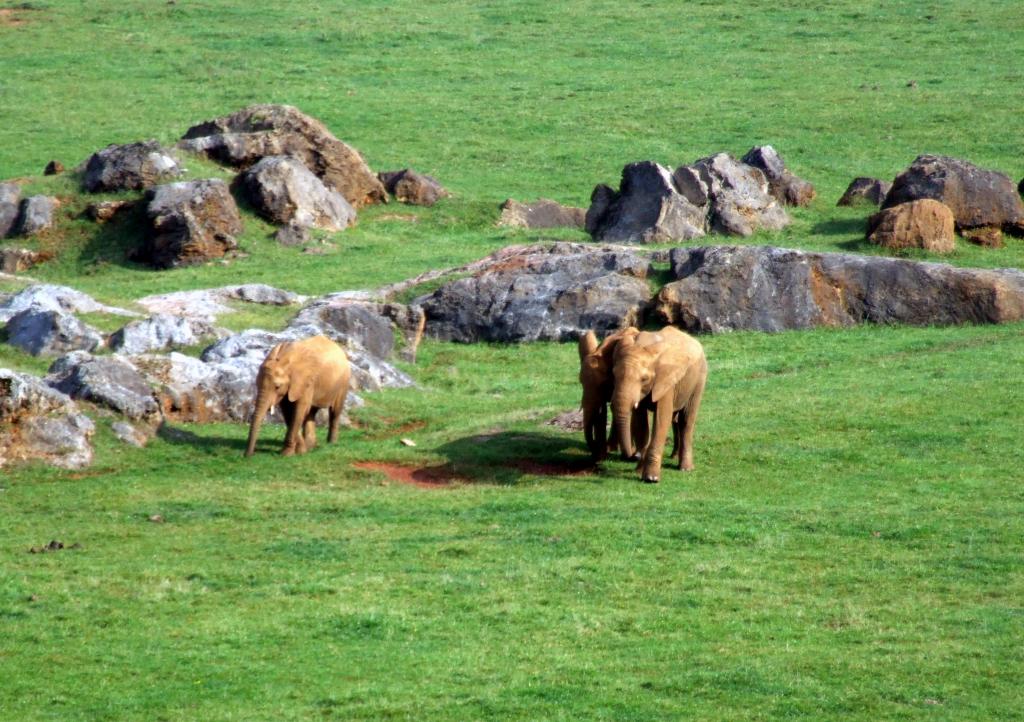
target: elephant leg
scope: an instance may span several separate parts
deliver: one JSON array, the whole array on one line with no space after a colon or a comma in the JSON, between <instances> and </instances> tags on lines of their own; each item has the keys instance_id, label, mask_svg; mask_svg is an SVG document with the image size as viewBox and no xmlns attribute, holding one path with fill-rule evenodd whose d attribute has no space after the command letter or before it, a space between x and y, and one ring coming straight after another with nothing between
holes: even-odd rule
<instances>
[{"instance_id":1,"label":"elephant leg","mask_svg":"<svg viewBox=\"0 0 1024 722\"><path fill-rule=\"evenodd\" d=\"M282 454L286 456L290 456L296 453L304 453L305 448L302 431L302 427L306 418L310 411L311 405L309 401L300 400L294 402L292 417L288 424L284 450L283 448Z\"/></svg>"},{"instance_id":2,"label":"elephant leg","mask_svg":"<svg viewBox=\"0 0 1024 722\"><path fill-rule=\"evenodd\" d=\"M316 444L316 433L315 416L318 409L312 409L306 418L303 426L304 452L314 448Z\"/></svg>"},{"instance_id":3,"label":"elephant leg","mask_svg":"<svg viewBox=\"0 0 1024 722\"><path fill-rule=\"evenodd\" d=\"M347 389L339 395L339 397L330 408L329 415L329 420L328 443L333 443L336 441L342 413L347 395Z\"/></svg>"},{"instance_id":4,"label":"elephant leg","mask_svg":"<svg viewBox=\"0 0 1024 722\"><path fill-rule=\"evenodd\" d=\"M673 438L673 443L672 450L668 456L671 458L675 457L679 451L681 422L681 412L676 412L673 416L672 430Z\"/></svg>"},{"instance_id":5,"label":"elephant leg","mask_svg":"<svg viewBox=\"0 0 1024 722\"><path fill-rule=\"evenodd\" d=\"M288 431L295 423L295 404L284 397L278 404L281 411L284 421L286 429L285 442L282 452L283 455L290 455L297 450L293 447L290 451L288 445Z\"/></svg>"},{"instance_id":6,"label":"elephant leg","mask_svg":"<svg viewBox=\"0 0 1024 722\"><path fill-rule=\"evenodd\" d=\"M641 479L647 483L655 483L659 481L662 462L662 455L669 430L673 422L673 411L670 403L671 399L662 400L656 407L654 414L654 428L641 462Z\"/></svg>"},{"instance_id":7,"label":"elephant leg","mask_svg":"<svg viewBox=\"0 0 1024 722\"><path fill-rule=\"evenodd\" d=\"M681 438L681 447L679 455L679 469L689 471L694 470L693 453L693 433L703 394L705 382L702 378L694 390L681 413L683 417L681 425L682 429Z\"/></svg>"}]
</instances>

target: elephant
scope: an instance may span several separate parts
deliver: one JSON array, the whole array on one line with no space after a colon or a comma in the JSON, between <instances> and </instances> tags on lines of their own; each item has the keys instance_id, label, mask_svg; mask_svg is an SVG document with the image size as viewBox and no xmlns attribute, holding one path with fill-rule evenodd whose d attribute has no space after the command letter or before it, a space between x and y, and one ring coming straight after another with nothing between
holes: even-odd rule
<instances>
[{"instance_id":1,"label":"elephant","mask_svg":"<svg viewBox=\"0 0 1024 722\"><path fill-rule=\"evenodd\" d=\"M584 434L587 446L596 461L604 460L610 448L614 451L616 440L615 435L609 439L607 427L607 404L611 401L613 386L612 366L615 350L622 338L633 339L641 332L632 326L609 335L599 346L595 333L591 330L581 336L578 343L580 362L579 380L583 388L582 403Z\"/></svg>"},{"instance_id":2,"label":"elephant","mask_svg":"<svg viewBox=\"0 0 1024 722\"><path fill-rule=\"evenodd\" d=\"M664 447L669 428L676 434L676 447L673 451L678 458L679 468L688 471L693 469L693 432L706 383L708 368L703 348L698 340L670 326L648 336L639 335L631 342L620 342L615 352L613 365L614 385L612 404L615 430L624 453L631 451L630 444L636 422L632 419L638 412L646 416L648 409L654 412L653 429L645 448L638 448L639 459L638 468L643 481L653 483L659 482Z\"/></svg>"},{"instance_id":3,"label":"elephant","mask_svg":"<svg viewBox=\"0 0 1024 722\"><path fill-rule=\"evenodd\" d=\"M336 439L342 411L349 388L351 368L344 350L335 342L324 336L315 336L302 340L279 343L271 349L258 372L256 380L256 397L245 456L253 456L261 424L268 411L275 404L280 406L287 428L282 454L287 456L304 453L316 444L315 415L319 409L326 408L329 412L328 442L333 443Z\"/></svg>"}]
</instances>

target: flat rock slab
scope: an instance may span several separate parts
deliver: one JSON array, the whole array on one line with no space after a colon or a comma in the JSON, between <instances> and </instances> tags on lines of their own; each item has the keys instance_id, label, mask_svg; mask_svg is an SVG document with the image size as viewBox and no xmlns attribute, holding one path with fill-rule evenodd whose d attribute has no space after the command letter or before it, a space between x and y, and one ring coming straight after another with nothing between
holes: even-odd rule
<instances>
[{"instance_id":1,"label":"flat rock slab","mask_svg":"<svg viewBox=\"0 0 1024 722\"><path fill-rule=\"evenodd\" d=\"M586 209L564 206L552 200L546 199L541 199L528 203L522 203L510 198L501 205L501 214L498 221L498 226L533 229L540 229L564 227L584 229L585 223Z\"/></svg>"},{"instance_id":2,"label":"flat rock slab","mask_svg":"<svg viewBox=\"0 0 1024 722\"><path fill-rule=\"evenodd\" d=\"M264 305L286 306L299 304L305 300L303 296L264 284L243 284L216 288L175 292L149 296L138 299L136 303L152 313L159 313L185 317L213 323L219 315L233 313L235 309L226 304L232 300Z\"/></svg>"},{"instance_id":3,"label":"flat rock slab","mask_svg":"<svg viewBox=\"0 0 1024 722\"><path fill-rule=\"evenodd\" d=\"M242 223L236 203L225 182L216 178L167 184L156 187L148 193L147 213L151 226L147 240L137 257L161 268L195 264L222 257L237 248L235 236L242 231Z\"/></svg>"},{"instance_id":4,"label":"flat rock slab","mask_svg":"<svg viewBox=\"0 0 1024 722\"><path fill-rule=\"evenodd\" d=\"M452 281L434 292L417 300L426 313L426 333L435 338L465 342L485 341L516 342L543 340L574 340L582 331L606 332L637 322L651 295L647 281L651 257L627 249L566 243L548 246L513 247L493 255L492 262L468 277Z\"/></svg>"},{"instance_id":5,"label":"flat rock slab","mask_svg":"<svg viewBox=\"0 0 1024 722\"><path fill-rule=\"evenodd\" d=\"M131 419L153 422L159 420L159 407L149 385L135 367L124 358L117 356L93 356L87 352L77 351L60 358L51 365L46 381L50 386L75 399L82 399L113 410Z\"/></svg>"},{"instance_id":6,"label":"flat rock slab","mask_svg":"<svg viewBox=\"0 0 1024 722\"><path fill-rule=\"evenodd\" d=\"M697 333L739 330L778 331L826 326L847 327L865 323L923 325L1011 322L1024 319L1024 272L1016 270L985 270L854 254L816 253L760 246L676 248L669 254L676 280L662 288L652 305L652 319Z\"/></svg>"},{"instance_id":7,"label":"flat rock slab","mask_svg":"<svg viewBox=\"0 0 1024 722\"><path fill-rule=\"evenodd\" d=\"M77 469L89 466L93 457L91 439L95 428L93 422L81 412L69 396L47 386L40 378L0 368L0 468L12 462L39 460L61 468Z\"/></svg>"},{"instance_id":8,"label":"flat rock slab","mask_svg":"<svg viewBox=\"0 0 1024 722\"><path fill-rule=\"evenodd\" d=\"M202 154L223 163L240 168L248 168L267 156L293 156L299 159L328 186L338 191L357 209L365 205L387 201L385 189L358 151L335 137L322 122L288 105L259 104L247 107L232 114L201 123L188 129L178 146L191 152Z\"/></svg>"},{"instance_id":9,"label":"flat rock slab","mask_svg":"<svg viewBox=\"0 0 1024 722\"><path fill-rule=\"evenodd\" d=\"M112 144L92 155L87 161L83 178L83 184L88 192L108 192L147 189L177 177L182 171L173 155L154 140L150 140L122 145Z\"/></svg>"},{"instance_id":10,"label":"flat rock slab","mask_svg":"<svg viewBox=\"0 0 1024 722\"><path fill-rule=\"evenodd\" d=\"M120 316L135 317L141 315L135 312L102 304L83 292L68 287L46 284L33 284L0 303L0 322L5 322L18 313L30 309L43 311L50 310L65 313L88 313L97 312Z\"/></svg>"}]
</instances>

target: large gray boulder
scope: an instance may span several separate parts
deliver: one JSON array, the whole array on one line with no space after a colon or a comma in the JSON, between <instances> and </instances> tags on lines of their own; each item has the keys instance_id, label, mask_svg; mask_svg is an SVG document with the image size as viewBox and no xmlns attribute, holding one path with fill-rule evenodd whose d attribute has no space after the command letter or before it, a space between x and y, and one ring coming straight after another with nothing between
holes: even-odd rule
<instances>
[{"instance_id":1,"label":"large gray boulder","mask_svg":"<svg viewBox=\"0 0 1024 722\"><path fill-rule=\"evenodd\" d=\"M151 226L147 240L139 254L139 258L161 268L195 264L219 258L238 247L235 236L242 231L242 223L237 206L226 184L218 178L161 185L148 193L147 213Z\"/></svg>"},{"instance_id":2,"label":"large gray boulder","mask_svg":"<svg viewBox=\"0 0 1024 722\"><path fill-rule=\"evenodd\" d=\"M434 292L417 300L426 313L426 333L432 337L463 342L487 341L516 342L543 340L571 340L587 329L603 333L638 322L644 307L652 295L647 280L651 262L647 256L626 249L566 243L559 243L549 246L513 247L492 255L493 262L468 277L451 281Z\"/></svg>"},{"instance_id":3,"label":"large gray boulder","mask_svg":"<svg viewBox=\"0 0 1024 722\"><path fill-rule=\"evenodd\" d=\"M927 198L939 201L949 207L955 218L957 230L961 231L978 228L994 228L1018 235L1024 235L1024 203L1010 178L1002 173L980 168L964 160L937 155L919 155L907 169L897 176L883 203L883 209L911 201Z\"/></svg>"},{"instance_id":4,"label":"large gray boulder","mask_svg":"<svg viewBox=\"0 0 1024 722\"><path fill-rule=\"evenodd\" d=\"M7 342L35 356L56 356L78 350L92 351L102 345L104 338L100 332L88 326L72 315L65 312L30 308L15 315L8 320L6 328Z\"/></svg>"},{"instance_id":5,"label":"large gray boulder","mask_svg":"<svg viewBox=\"0 0 1024 722\"><path fill-rule=\"evenodd\" d=\"M156 314L146 319L131 322L110 335L107 344L112 350L129 355L147 353L197 345L210 338L218 335L217 329L204 320L166 314Z\"/></svg>"},{"instance_id":6,"label":"large gray boulder","mask_svg":"<svg viewBox=\"0 0 1024 722\"><path fill-rule=\"evenodd\" d=\"M707 194L711 210L709 218L711 230L719 233L747 237L759 229L778 230L789 224L790 220L784 209L769 192L768 182L763 172L759 169L741 162L726 153L720 153L699 160L690 167L691 172L677 171L673 176L681 185L684 178L696 177L700 182L699 188L688 188L687 194L702 191Z\"/></svg>"},{"instance_id":7,"label":"large gray boulder","mask_svg":"<svg viewBox=\"0 0 1024 722\"><path fill-rule=\"evenodd\" d=\"M0 322L5 322L18 313L30 309L43 311L50 310L65 313L87 313L98 312L121 316L138 316L138 314L129 310L103 305L84 293L68 287L46 284L35 284L26 288L0 303Z\"/></svg>"},{"instance_id":8,"label":"large gray boulder","mask_svg":"<svg viewBox=\"0 0 1024 722\"><path fill-rule=\"evenodd\" d=\"M653 319L697 333L739 330L778 331L826 326L854 326L866 322L884 324L932 325L1009 322L1024 319L1024 272L1017 270L989 270L958 268L947 265L851 254L818 253L759 246L674 248L670 255L674 275L678 280L663 287L653 303Z\"/></svg>"},{"instance_id":9,"label":"large gray boulder","mask_svg":"<svg viewBox=\"0 0 1024 722\"><path fill-rule=\"evenodd\" d=\"M68 396L46 385L41 379L7 369L0 369L0 468L12 462L39 460L61 468L76 469L90 465L93 455L90 440L94 432L94 423L82 413Z\"/></svg>"},{"instance_id":10,"label":"large gray boulder","mask_svg":"<svg viewBox=\"0 0 1024 722\"><path fill-rule=\"evenodd\" d=\"M77 351L57 359L50 367L46 381L50 386L75 399L82 399L113 410L131 419L142 420L156 424L159 420L160 410L149 384L132 364L120 356L94 356L84 351Z\"/></svg>"},{"instance_id":11,"label":"large gray boulder","mask_svg":"<svg viewBox=\"0 0 1024 722\"><path fill-rule=\"evenodd\" d=\"M139 355L130 357L131 362L152 388L164 418L174 421L196 423L224 421L247 422L251 415L255 398L255 379L262 359L237 358L211 363L175 352L165 355Z\"/></svg>"},{"instance_id":12,"label":"large gray boulder","mask_svg":"<svg viewBox=\"0 0 1024 722\"><path fill-rule=\"evenodd\" d=\"M313 227L331 231L340 231L354 224L356 220L356 211L338 191L329 188L298 159L284 156L270 156L262 159L241 175L241 185L250 203L266 219L277 224L292 224L309 228Z\"/></svg>"},{"instance_id":13,"label":"large gray boulder","mask_svg":"<svg viewBox=\"0 0 1024 722\"><path fill-rule=\"evenodd\" d=\"M643 161L626 165L623 170L619 190L615 191L604 185L597 186L592 194L591 205L586 214L585 226L596 241L635 243L661 243L695 238L705 235L707 210L700 205L695 204L677 190L668 169L652 161Z\"/></svg>"},{"instance_id":14,"label":"large gray boulder","mask_svg":"<svg viewBox=\"0 0 1024 722\"><path fill-rule=\"evenodd\" d=\"M175 158L155 140L120 145L112 144L92 155L88 160L84 171L83 182L86 190L90 192L106 192L147 189L180 175L181 170Z\"/></svg>"},{"instance_id":15,"label":"large gray boulder","mask_svg":"<svg viewBox=\"0 0 1024 722\"><path fill-rule=\"evenodd\" d=\"M244 169L255 164L264 157L287 155L297 157L328 186L340 192L352 206L358 209L364 205L387 201L384 187L357 150L339 140L319 121L288 105L261 104L248 107L232 114L190 127L178 145L188 151L203 154L220 162Z\"/></svg>"},{"instance_id":16,"label":"large gray boulder","mask_svg":"<svg viewBox=\"0 0 1024 722\"><path fill-rule=\"evenodd\" d=\"M52 228L55 222L54 214L59 203L56 198L43 195L37 195L24 199L21 204L20 214L17 226L16 235L31 236Z\"/></svg>"},{"instance_id":17,"label":"large gray boulder","mask_svg":"<svg viewBox=\"0 0 1024 722\"><path fill-rule=\"evenodd\" d=\"M12 183L0 183L0 239L13 234L16 222L19 216L21 190L19 185Z\"/></svg>"}]
</instances>

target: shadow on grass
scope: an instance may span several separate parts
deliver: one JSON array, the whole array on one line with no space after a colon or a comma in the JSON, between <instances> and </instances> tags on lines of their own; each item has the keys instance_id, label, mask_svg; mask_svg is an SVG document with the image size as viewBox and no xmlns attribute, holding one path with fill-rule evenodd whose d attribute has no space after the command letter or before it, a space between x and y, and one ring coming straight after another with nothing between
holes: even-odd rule
<instances>
[{"instance_id":1,"label":"shadow on grass","mask_svg":"<svg viewBox=\"0 0 1024 722\"><path fill-rule=\"evenodd\" d=\"M163 422L157 432L157 437L169 444L187 446L208 453L222 453L226 451L237 451L240 456L246 449L246 439L211 435L200 435L186 429ZM262 438L257 441L256 452L279 453L283 444L283 439L269 438Z\"/></svg>"},{"instance_id":2,"label":"shadow on grass","mask_svg":"<svg viewBox=\"0 0 1024 722\"><path fill-rule=\"evenodd\" d=\"M515 484L527 477L577 477L591 482L598 481L597 468L586 448L582 435L555 434L515 431L502 431L456 439L440 446L435 451L448 457L453 471L461 478L489 483Z\"/></svg>"},{"instance_id":3,"label":"shadow on grass","mask_svg":"<svg viewBox=\"0 0 1024 722\"><path fill-rule=\"evenodd\" d=\"M845 219L832 219L817 223L811 228L812 233L826 235L857 236L863 239L867 226L867 218L847 218Z\"/></svg>"}]
</instances>

